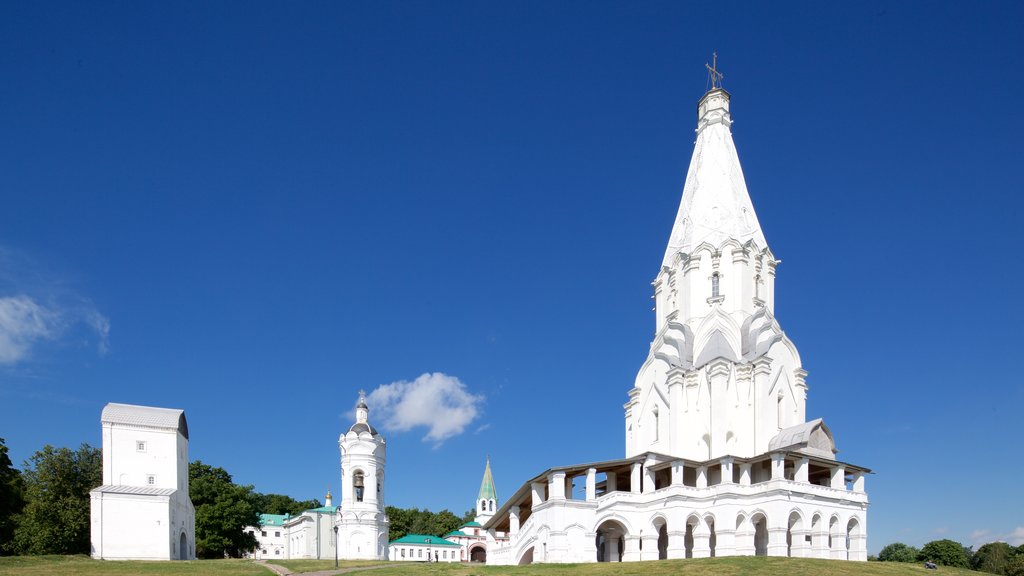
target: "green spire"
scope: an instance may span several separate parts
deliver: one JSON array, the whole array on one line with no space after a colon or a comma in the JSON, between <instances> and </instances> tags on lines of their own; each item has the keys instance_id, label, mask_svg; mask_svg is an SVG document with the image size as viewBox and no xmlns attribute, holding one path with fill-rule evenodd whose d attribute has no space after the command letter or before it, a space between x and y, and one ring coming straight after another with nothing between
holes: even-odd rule
<instances>
[{"instance_id":1,"label":"green spire","mask_svg":"<svg viewBox=\"0 0 1024 576\"><path fill-rule=\"evenodd\" d=\"M497 503L497 497L490 465L489 457L488 455L486 466L477 501L494 499Z\"/></svg>"}]
</instances>

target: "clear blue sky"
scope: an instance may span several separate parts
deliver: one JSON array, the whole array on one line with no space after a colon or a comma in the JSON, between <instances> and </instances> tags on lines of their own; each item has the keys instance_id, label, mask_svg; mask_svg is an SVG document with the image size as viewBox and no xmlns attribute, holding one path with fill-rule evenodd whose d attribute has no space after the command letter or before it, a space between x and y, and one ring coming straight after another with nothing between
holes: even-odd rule
<instances>
[{"instance_id":1,"label":"clear blue sky","mask_svg":"<svg viewBox=\"0 0 1024 576\"><path fill-rule=\"evenodd\" d=\"M100 444L100 408L111 401L184 408L190 421L192 458L222 467L259 490L311 499L338 485L337 435L347 428L358 389L445 393L426 415L396 404L388 434L388 503L462 512L470 508L490 453L500 498L546 467L623 456L622 406L654 332L650 292L671 227L692 147L696 103L706 88L705 64L715 49L733 99L734 135L763 231L780 259L776 314L800 350L809 374L808 417L824 417L836 435L842 459L870 467L869 548L949 537L971 544L1002 538L1024 542L1020 348L1022 240L1024 4L1009 3L729 3L585 2L62 3L9 1L0 5L0 429L17 464L44 445Z\"/></svg>"}]
</instances>

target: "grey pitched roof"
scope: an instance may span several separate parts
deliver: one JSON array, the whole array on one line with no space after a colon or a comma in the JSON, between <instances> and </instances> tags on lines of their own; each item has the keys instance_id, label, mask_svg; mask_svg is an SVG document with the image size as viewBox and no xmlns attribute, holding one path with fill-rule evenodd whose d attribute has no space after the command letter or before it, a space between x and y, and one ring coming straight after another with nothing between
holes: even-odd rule
<instances>
[{"instance_id":1,"label":"grey pitched roof","mask_svg":"<svg viewBox=\"0 0 1024 576\"><path fill-rule=\"evenodd\" d=\"M114 403L108 403L102 411L101 422L173 430L178 430L187 440L189 436L187 424L183 410Z\"/></svg>"},{"instance_id":2,"label":"grey pitched roof","mask_svg":"<svg viewBox=\"0 0 1024 576\"><path fill-rule=\"evenodd\" d=\"M349 431L359 433L368 432L372 435L376 435L378 434L374 427L367 423L361 423L357 422L351 426Z\"/></svg>"},{"instance_id":3,"label":"grey pitched roof","mask_svg":"<svg viewBox=\"0 0 1024 576\"><path fill-rule=\"evenodd\" d=\"M146 486L102 485L92 490L91 492L97 492L119 494L152 495L155 496L170 496L178 490L171 488L161 488Z\"/></svg>"},{"instance_id":4,"label":"grey pitched roof","mask_svg":"<svg viewBox=\"0 0 1024 576\"><path fill-rule=\"evenodd\" d=\"M819 418L781 430L769 443L769 451L779 450L794 447L798 450L833 458L836 451L833 437L830 431L821 418ZM820 428L823 433L816 438L813 433Z\"/></svg>"}]
</instances>

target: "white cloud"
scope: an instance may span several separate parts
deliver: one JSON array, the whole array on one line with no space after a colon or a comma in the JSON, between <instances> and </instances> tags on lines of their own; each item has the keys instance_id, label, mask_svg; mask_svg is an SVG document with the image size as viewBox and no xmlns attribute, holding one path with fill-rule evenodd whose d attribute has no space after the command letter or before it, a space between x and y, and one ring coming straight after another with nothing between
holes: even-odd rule
<instances>
[{"instance_id":1,"label":"white cloud","mask_svg":"<svg viewBox=\"0 0 1024 576\"><path fill-rule=\"evenodd\" d=\"M973 544L984 543L988 542L988 540L984 540L990 535L990 530L986 529L977 529L972 531L968 537L968 541Z\"/></svg>"},{"instance_id":2,"label":"white cloud","mask_svg":"<svg viewBox=\"0 0 1024 576\"><path fill-rule=\"evenodd\" d=\"M38 341L53 338L62 331L59 314L37 303L27 296L0 297L0 364L14 364L29 356L32 346Z\"/></svg>"},{"instance_id":3,"label":"white cloud","mask_svg":"<svg viewBox=\"0 0 1024 576\"><path fill-rule=\"evenodd\" d=\"M13 365L28 359L31 355L33 347L43 341L59 339L70 327L80 324L84 324L97 334L99 341L99 354L105 354L108 348L109 320L88 303L67 307L56 304L44 305L26 295L0 297L0 365Z\"/></svg>"},{"instance_id":4,"label":"white cloud","mask_svg":"<svg viewBox=\"0 0 1024 576\"><path fill-rule=\"evenodd\" d=\"M1019 546L1024 545L1024 526L1018 526L1010 533L1006 535L1005 539L1008 544L1015 546Z\"/></svg>"},{"instance_id":5,"label":"white cloud","mask_svg":"<svg viewBox=\"0 0 1024 576\"><path fill-rule=\"evenodd\" d=\"M371 422L379 422L382 429L398 432L403 432L422 427L428 429L423 441L431 441L438 445L449 438L459 435L480 415L485 396L470 393L465 385L458 378L441 373L425 373L411 381L399 381L382 385L371 392L367 398Z\"/></svg>"}]
</instances>

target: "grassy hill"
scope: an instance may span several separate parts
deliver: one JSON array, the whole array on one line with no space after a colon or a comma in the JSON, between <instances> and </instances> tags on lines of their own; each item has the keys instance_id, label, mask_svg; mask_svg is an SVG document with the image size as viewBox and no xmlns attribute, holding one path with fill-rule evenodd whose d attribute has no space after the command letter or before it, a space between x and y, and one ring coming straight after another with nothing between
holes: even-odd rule
<instances>
[{"instance_id":1,"label":"grassy hill","mask_svg":"<svg viewBox=\"0 0 1024 576\"><path fill-rule=\"evenodd\" d=\"M635 576L702 575L719 576L907 576L911 575L980 576L978 572L943 567L936 571L925 570L920 564L871 563L802 559L751 557L729 558L699 559L632 563L559 565L535 565L519 567L496 567L456 564L412 564L394 563L366 572L366 576L504 576L571 576L610 576L614 575ZM0 575L38 576L54 574L92 576L113 575L224 576L273 575L269 569L245 560L212 560L185 562L117 562L93 560L84 556L46 556L42 557L0 557ZM333 569L333 561L292 561L281 563L297 573ZM358 568L357 564L349 564L348 568Z\"/></svg>"}]
</instances>

